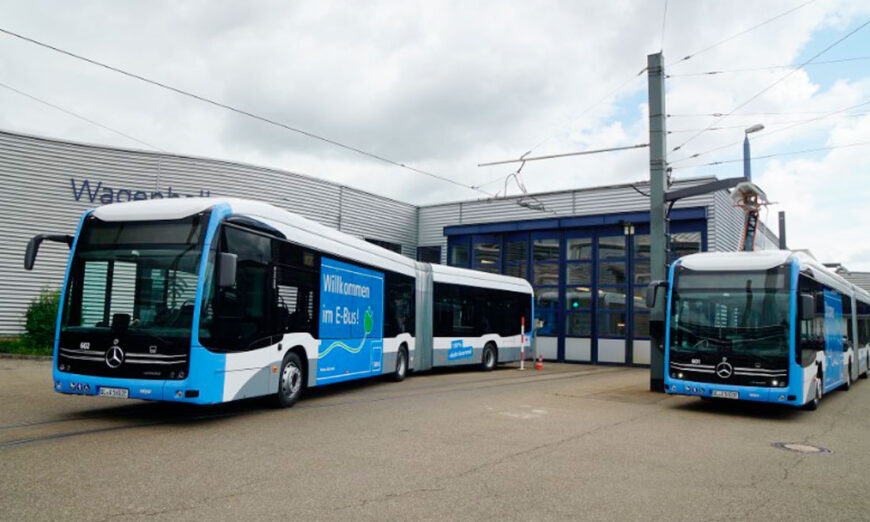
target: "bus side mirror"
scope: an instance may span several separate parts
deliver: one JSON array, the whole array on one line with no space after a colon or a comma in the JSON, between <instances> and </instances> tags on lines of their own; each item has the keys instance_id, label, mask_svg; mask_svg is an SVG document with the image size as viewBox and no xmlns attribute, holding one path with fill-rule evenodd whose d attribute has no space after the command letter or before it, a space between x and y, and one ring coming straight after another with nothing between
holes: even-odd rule
<instances>
[{"instance_id":1,"label":"bus side mirror","mask_svg":"<svg viewBox=\"0 0 870 522\"><path fill-rule=\"evenodd\" d=\"M40 234L31 238L27 245L25 254L24 265L25 270L32 271L41 242L45 240L64 243L70 248L72 247L73 237L69 235L60 235Z\"/></svg>"},{"instance_id":2,"label":"bus side mirror","mask_svg":"<svg viewBox=\"0 0 870 522\"><path fill-rule=\"evenodd\" d=\"M645 303L646 307L650 309L654 308L656 302L658 289L660 287L667 289L668 285L667 281L657 280L659 281L652 281L647 287L645 291Z\"/></svg>"},{"instance_id":3,"label":"bus side mirror","mask_svg":"<svg viewBox=\"0 0 870 522\"><path fill-rule=\"evenodd\" d=\"M236 285L237 254L225 253L219 253L219 265L218 269L219 277L219 286L222 288L229 288Z\"/></svg>"},{"instance_id":4,"label":"bus side mirror","mask_svg":"<svg viewBox=\"0 0 870 522\"><path fill-rule=\"evenodd\" d=\"M800 297L799 305L800 315L800 320L811 320L814 318L815 310L815 305L814 298L812 294L805 294L801 293L799 297Z\"/></svg>"}]
</instances>

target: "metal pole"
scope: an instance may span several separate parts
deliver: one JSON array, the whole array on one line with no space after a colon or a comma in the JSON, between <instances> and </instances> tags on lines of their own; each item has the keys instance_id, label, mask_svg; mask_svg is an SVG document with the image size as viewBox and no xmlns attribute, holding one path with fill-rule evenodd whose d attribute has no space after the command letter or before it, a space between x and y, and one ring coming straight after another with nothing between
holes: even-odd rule
<instances>
[{"instance_id":1,"label":"metal pole","mask_svg":"<svg viewBox=\"0 0 870 522\"><path fill-rule=\"evenodd\" d=\"M785 211L778 211L779 235L779 248L782 250L787 250L786 232Z\"/></svg>"},{"instance_id":2,"label":"metal pole","mask_svg":"<svg viewBox=\"0 0 870 522\"><path fill-rule=\"evenodd\" d=\"M663 53L648 54L649 141L650 161L650 231L651 253L650 276L653 281L667 280L667 274L669 239L665 200L667 188L666 136L665 77ZM664 392L664 343L665 293L660 291L650 314L650 335L651 339L650 362L650 390Z\"/></svg>"},{"instance_id":3,"label":"metal pole","mask_svg":"<svg viewBox=\"0 0 870 522\"><path fill-rule=\"evenodd\" d=\"M744 137L743 150L743 164L744 176L747 180L751 182L750 150L750 146L748 136L746 133Z\"/></svg>"}]
</instances>

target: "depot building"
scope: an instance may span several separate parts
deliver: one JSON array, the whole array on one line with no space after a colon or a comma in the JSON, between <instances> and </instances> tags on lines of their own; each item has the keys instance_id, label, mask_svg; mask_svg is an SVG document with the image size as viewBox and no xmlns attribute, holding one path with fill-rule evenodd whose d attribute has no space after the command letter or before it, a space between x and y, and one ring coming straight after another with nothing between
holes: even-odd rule
<instances>
[{"instance_id":1,"label":"depot building","mask_svg":"<svg viewBox=\"0 0 870 522\"><path fill-rule=\"evenodd\" d=\"M446 264L526 278L535 288L537 329L536 348L547 360L622 365L649 364L649 313L641 299L650 274L649 202L645 183L612 185L513 197L417 206L368 192L287 171L205 158L97 146L0 131L0 337L22 334L26 305L44 288L60 289L69 251L58 243L43 244L33 272L23 270L23 257L28 240L37 233L74 233L80 215L88 208L110 203L144 199L195 196L229 196L261 200L421 261ZM671 249L673 258L700 251L735 251L742 236L743 213L734 207L727 190L679 200L670 213ZM756 248L775 248L777 238L762 226ZM673 183L676 189L710 181L711 177ZM646 172L637 172L638 180L647 177Z\"/></svg>"}]
</instances>

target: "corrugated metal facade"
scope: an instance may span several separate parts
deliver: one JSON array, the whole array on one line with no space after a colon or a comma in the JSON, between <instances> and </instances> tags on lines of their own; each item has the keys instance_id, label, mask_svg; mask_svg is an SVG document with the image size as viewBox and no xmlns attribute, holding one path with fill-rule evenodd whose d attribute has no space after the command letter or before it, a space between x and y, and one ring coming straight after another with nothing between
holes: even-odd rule
<instances>
[{"instance_id":1,"label":"corrugated metal facade","mask_svg":"<svg viewBox=\"0 0 870 522\"><path fill-rule=\"evenodd\" d=\"M417 242L417 207L347 187L284 171L216 160L92 146L4 132L0 132L0 296L0 335L16 334L22 330L24 310L42 286L60 288L69 250L63 245L48 242L43 244L33 272L23 270L23 255L28 240L36 233L73 233L82 211L101 204L100 196L124 200L134 197L151 197L153 193L189 195L233 196L265 201L356 236L379 239L400 244L405 255L415 257Z\"/></svg>"},{"instance_id":2,"label":"corrugated metal facade","mask_svg":"<svg viewBox=\"0 0 870 522\"><path fill-rule=\"evenodd\" d=\"M447 241L442 230L447 226L643 211L648 209L648 199L629 184L573 190L494 200L469 201L418 207L340 185L289 172L217 160L86 145L0 131L0 269L0 336L21 332L25 307L43 286L60 287L68 253L66 247L55 243L44 243L33 273L23 271L23 254L28 240L36 233L72 233L82 211L100 205L101 198L126 199L160 194L235 196L268 202L358 237L378 239L401 245L403 255L415 257L417 246L441 246L441 260L446 263ZM742 233L742 213L734 207L725 191L678 201L676 208L706 207L709 250L735 250ZM676 188L707 182L713 177L674 183ZM635 186L644 193L649 187L641 182ZM763 237L776 239L764 229Z\"/></svg>"},{"instance_id":3,"label":"corrugated metal facade","mask_svg":"<svg viewBox=\"0 0 870 522\"><path fill-rule=\"evenodd\" d=\"M594 215L649 210L649 199L639 192L647 192L648 184L638 182L636 191L629 185L621 185L539 194L529 197L512 197L495 201L485 200L424 206L419 209L419 227L418 238L420 246L441 246L442 263L446 263L447 239L443 234L444 227L461 224L473 224L541 219L556 217ZM710 217L714 213L712 209L722 201L732 206L726 192L725 200L715 198L719 194L698 196L678 201L674 208L707 207ZM710 181L716 178L700 178L688 181L679 181L673 184L674 189L688 187ZM545 210L534 210L521 206L522 203L543 205ZM712 237L716 232L711 218L708 234ZM742 227L742 220L737 226Z\"/></svg>"}]
</instances>

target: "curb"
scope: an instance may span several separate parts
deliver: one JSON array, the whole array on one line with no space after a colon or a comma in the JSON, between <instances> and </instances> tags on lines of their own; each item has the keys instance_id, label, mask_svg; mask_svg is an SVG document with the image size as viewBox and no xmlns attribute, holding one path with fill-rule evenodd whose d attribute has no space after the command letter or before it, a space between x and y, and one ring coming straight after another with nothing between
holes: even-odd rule
<instances>
[{"instance_id":1,"label":"curb","mask_svg":"<svg viewBox=\"0 0 870 522\"><path fill-rule=\"evenodd\" d=\"M45 355L13 354L15 353L4 353L0 352L0 359L9 359L30 360L49 361L53 359L53 356Z\"/></svg>"}]
</instances>

